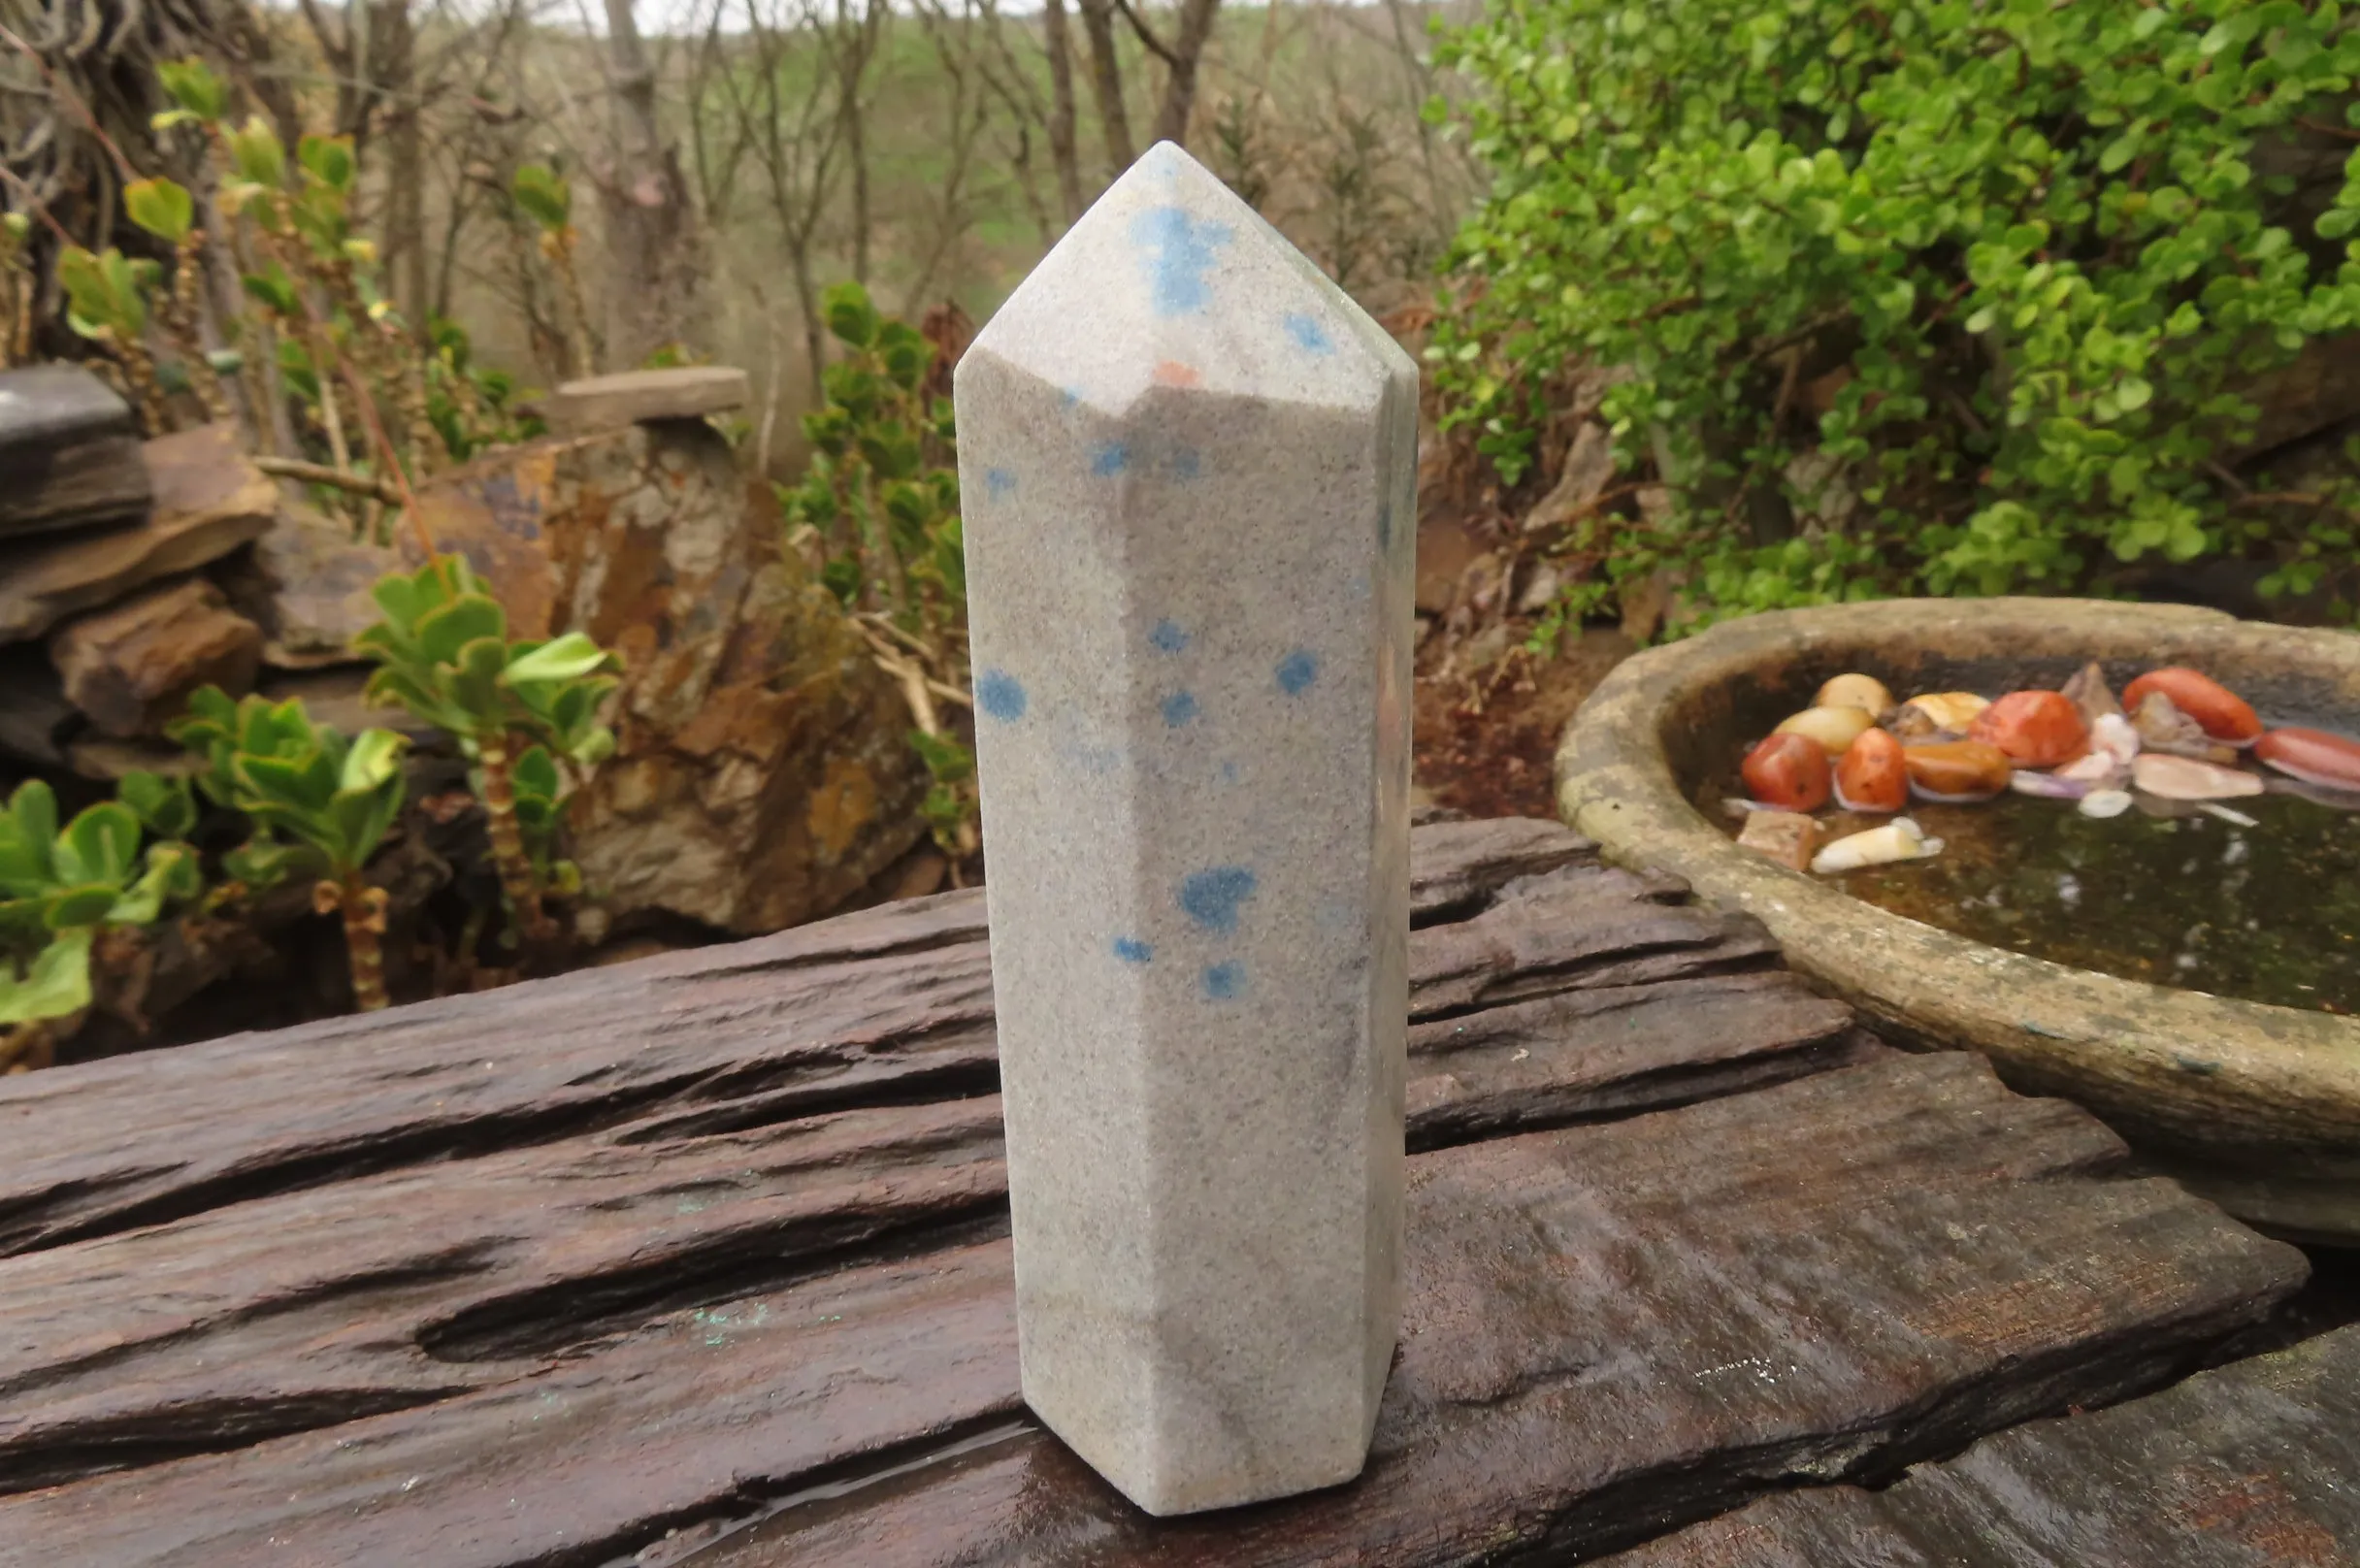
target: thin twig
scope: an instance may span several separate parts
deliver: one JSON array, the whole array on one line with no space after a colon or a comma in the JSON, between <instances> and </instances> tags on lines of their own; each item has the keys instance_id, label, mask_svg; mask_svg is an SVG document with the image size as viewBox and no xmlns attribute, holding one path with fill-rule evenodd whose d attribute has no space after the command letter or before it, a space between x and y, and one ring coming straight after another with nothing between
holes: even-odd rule
<instances>
[{"instance_id":1,"label":"thin twig","mask_svg":"<svg viewBox=\"0 0 2360 1568\"><path fill-rule=\"evenodd\" d=\"M375 500L388 506L400 506L405 504L403 491L381 478L350 473L322 464L276 456L258 455L250 459L254 466L266 474L324 485Z\"/></svg>"}]
</instances>

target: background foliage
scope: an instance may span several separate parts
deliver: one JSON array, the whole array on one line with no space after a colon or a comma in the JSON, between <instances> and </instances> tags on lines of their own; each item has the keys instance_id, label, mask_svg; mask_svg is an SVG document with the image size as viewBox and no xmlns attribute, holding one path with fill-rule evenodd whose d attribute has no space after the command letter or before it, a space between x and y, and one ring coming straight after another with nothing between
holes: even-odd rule
<instances>
[{"instance_id":1,"label":"background foliage","mask_svg":"<svg viewBox=\"0 0 2360 1568\"><path fill-rule=\"evenodd\" d=\"M2219 461L2253 430L2252 378L2360 325L2360 30L2342 7L2278 0L1885 0L1500 1L1438 51L1484 86L1470 113L1473 149L1494 174L1489 197L1459 237L1453 296L1429 351L1451 411L1512 484L1532 462L1553 378L1569 360L1631 369L1603 404L1624 470L1653 464L1672 493L1666 515L1586 519L1566 544L1591 571L1561 608L1590 610L1635 575L1672 568L1710 616L1882 593L2054 591L2086 586L2106 560L2250 556L2272 565L2265 591L2308 590L2354 566L2352 465L2331 484L2288 497L2233 479ZM2329 179L2310 187L2288 171L2324 146Z\"/></svg>"}]
</instances>

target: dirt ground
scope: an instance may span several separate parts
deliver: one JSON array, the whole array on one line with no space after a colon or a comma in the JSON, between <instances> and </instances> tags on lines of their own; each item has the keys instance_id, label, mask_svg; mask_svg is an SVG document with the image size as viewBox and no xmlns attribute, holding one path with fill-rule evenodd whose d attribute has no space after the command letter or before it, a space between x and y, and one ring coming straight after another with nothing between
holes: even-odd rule
<instances>
[{"instance_id":1,"label":"dirt ground","mask_svg":"<svg viewBox=\"0 0 2360 1568\"><path fill-rule=\"evenodd\" d=\"M1473 676L1423 671L1416 686L1413 725L1414 780L1426 800L1477 817L1554 817L1553 759L1563 729L1587 695L1635 647L1620 631L1600 628L1563 638L1557 658L1545 661L1519 650L1489 671Z\"/></svg>"}]
</instances>

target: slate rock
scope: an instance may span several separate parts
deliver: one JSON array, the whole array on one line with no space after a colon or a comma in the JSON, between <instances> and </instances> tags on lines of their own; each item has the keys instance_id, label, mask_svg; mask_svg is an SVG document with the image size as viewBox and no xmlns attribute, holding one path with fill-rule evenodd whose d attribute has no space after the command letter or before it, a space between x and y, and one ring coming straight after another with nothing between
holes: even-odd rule
<instances>
[{"instance_id":1,"label":"slate rock","mask_svg":"<svg viewBox=\"0 0 2360 1568\"><path fill-rule=\"evenodd\" d=\"M48 643L68 698L100 734L120 738L161 735L167 723L182 714L189 694L210 683L238 698L250 690L261 660L261 629L230 609L221 590L206 579L192 576L151 588L111 606L70 620L51 633Z\"/></svg>"},{"instance_id":2,"label":"slate rock","mask_svg":"<svg viewBox=\"0 0 2360 1568\"><path fill-rule=\"evenodd\" d=\"M691 419L743 406L749 399L749 377L743 370L717 366L690 366L628 372L565 382L545 401L544 416L551 430L563 433L588 433L639 422L666 419Z\"/></svg>"},{"instance_id":3,"label":"slate rock","mask_svg":"<svg viewBox=\"0 0 2360 1568\"><path fill-rule=\"evenodd\" d=\"M216 573L238 609L261 626L265 637L264 661L275 670L310 670L356 660L351 639L381 617L371 592L380 578L404 568L401 554L389 547L353 540L350 531L299 505L284 504L250 549L223 565Z\"/></svg>"},{"instance_id":4,"label":"slate rock","mask_svg":"<svg viewBox=\"0 0 2360 1568\"><path fill-rule=\"evenodd\" d=\"M768 484L747 481L722 435L695 421L673 420L510 447L442 476L419 492L420 514L440 547L464 554L503 603L515 637L582 630L624 660L622 684L608 712L619 745L574 801L569 843L594 900L621 931L635 916L664 913L741 935L771 931L825 913L864 885L917 838L925 774L905 737L911 719L833 597L778 546L779 527Z\"/></svg>"},{"instance_id":5,"label":"slate rock","mask_svg":"<svg viewBox=\"0 0 2360 1568\"><path fill-rule=\"evenodd\" d=\"M131 408L115 391L81 366L59 363L0 371L0 538L134 521L148 509L150 483L139 457L140 441Z\"/></svg>"},{"instance_id":6,"label":"slate rock","mask_svg":"<svg viewBox=\"0 0 2360 1568\"><path fill-rule=\"evenodd\" d=\"M103 604L144 584L198 569L256 538L269 527L278 504L278 489L244 456L232 426L212 424L149 441L138 455L153 492L153 509L147 519L112 529L0 543L0 643L37 638L70 614Z\"/></svg>"}]
</instances>

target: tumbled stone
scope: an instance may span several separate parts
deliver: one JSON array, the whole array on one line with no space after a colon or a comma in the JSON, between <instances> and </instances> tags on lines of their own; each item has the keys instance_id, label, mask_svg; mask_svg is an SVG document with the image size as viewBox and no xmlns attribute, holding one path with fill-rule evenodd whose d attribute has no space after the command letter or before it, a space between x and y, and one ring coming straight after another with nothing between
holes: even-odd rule
<instances>
[{"instance_id":1,"label":"tumbled stone","mask_svg":"<svg viewBox=\"0 0 2360 1568\"><path fill-rule=\"evenodd\" d=\"M1385 332L1210 174L1168 143L1151 150L1084 216L989 323L958 368L957 396L994 967L1007 1124L1024 1393L1039 1419L1133 1501L1159 1515L1237 1504L1347 1481L1361 1468L1394 1344L1401 1218L1409 737L1418 371Z\"/></svg>"}]
</instances>

